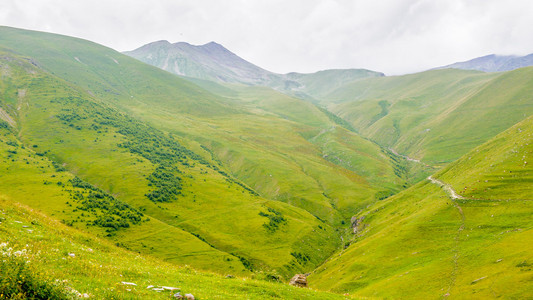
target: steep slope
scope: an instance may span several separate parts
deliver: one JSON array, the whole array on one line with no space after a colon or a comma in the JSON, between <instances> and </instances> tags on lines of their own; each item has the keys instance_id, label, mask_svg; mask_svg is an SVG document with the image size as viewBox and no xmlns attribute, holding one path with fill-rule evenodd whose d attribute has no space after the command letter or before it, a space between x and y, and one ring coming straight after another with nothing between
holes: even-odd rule
<instances>
[{"instance_id":1,"label":"steep slope","mask_svg":"<svg viewBox=\"0 0 533 300\"><path fill-rule=\"evenodd\" d=\"M321 103L327 106L330 110L351 123L358 132L385 147L390 147L401 153L430 164L439 164L448 163L458 158L474 147L484 142L533 113L533 68L524 68L505 73L482 73L473 71L451 70L438 70L403 76L366 79L348 84L325 97Z\"/></svg>"},{"instance_id":2,"label":"steep slope","mask_svg":"<svg viewBox=\"0 0 533 300\"><path fill-rule=\"evenodd\" d=\"M313 286L365 296L400 298L433 298L444 297L467 298L527 298L532 296L533 222L530 216L533 212L533 192L531 188L533 168L528 162L533 154L533 117L529 117L488 142L476 148L431 178L395 196L368 208L357 216L356 232L351 246L319 268L311 277Z\"/></svg>"},{"instance_id":3,"label":"steep slope","mask_svg":"<svg viewBox=\"0 0 533 300\"><path fill-rule=\"evenodd\" d=\"M40 202L38 195L14 197L23 190L27 193L40 188L7 184L4 193L50 214L56 214L70 224L88 231L104 235L128 248L176 262L221 272L240 274L259 271L286 277L294 273L312 270L342 244L338 229L361 207L398 191L416 180L405 172L407 162L339 125L335 118L311 104L268 89L255 87L223 88L235 97L220 97L173 75L96 44L74 38L2 27L0 42L2 46L2 116L13 124L17 143L36 152L28 155L45 156L83 181L73 178L69 188L86 188L84 196L67 195ZM128 204L152 221L125 228L114 216L108 227L93 226L80 212L68 199L80 200L97 197L102 193ZM5 171L6 183L12 183L20 179L16 173Z\"/></svg>"},{"instance_id":4,"label":"steep slope","mask_svg":"<svg viewBox=\"0 0 533 300\"><path fill-rule=\"evenodd\" d=\"M87 186L95 195L88 191L83 197L76 194L42 199L37 192L41 187L10 184L20 178L18 171L4 172L5 194L11 196L23 192L30 195L18 199L49 213L65 212L58 216L76 226L97 233L106 234L126 247L174 261L223 272L246 274L251 270L277 270L286 277L302 268L310 268L325 258L339 243L331 226L324 224L306 211L278 202L269 201L257 196L254 191L222 170L220 165L208 157L204 158L182 146L176 138L126 115L103 101L113 104L140 101L145 105L157 103L160 110L182 110L191 99L184 97L184 105L178 105L183 93L164 94L156 99L144 98L143 94L135 94L136 99L128 95L104 93L107 86L114 85L121 89L116 80L106 80L96 76L90 94L71 82L66 82L35 66L42 64L40 60L23 58L4 51L2 65L4 69L2 107L16 122L16 134L25 145L48 157L99 189ZM100 197L100 189L131 205L154 220L140 226L124 226L116 219L117 225L105 223L104 230L92 227L90 220L69 222L77 219L76 205L69 206L70 198ZM204 93L208 99L213 96L193 85L154 69L158 73L162 73L161 89L171 89L182 84L189 89L190 95ZM296 250L308 252L309 261L298 263L290 253ZM83 81L84 71L69 67L70 79ZM145 68L142 64L126 57L134 65L114 72L139 71L131 68ZM220 107L220 113L233 110L213 100L213 107ZM144 82L157 81L146 74L139 78ZM61 68L61 58L49 67ZM88 51L96 51L95 47L88 47L76 39ZM173 83L171 87L164 85L165 79ZM321 250L313 250L316 244L322 245ZM124 85L136 86L131 80ZM194 112L197 107L191 107L187 112ZM84 182L73 185L85 187ZM200 99L200 106L208 101ZM113 72L107 72L103 77L110 76ZM196 113L204 116L206 110ZM138 105L130 107L143 110Z\"/></svg>"},{"instance_id":5,"label":"steep slope","mask_svg":"<svg viewBox=\"0 0 533 300\"><path fill-rule=\"evenodd\" d=\"M533 66L533 54L522 56L504 56L491 54L489 55L477 58L467 61L454 63L446 66L440 67L437 69L451 68L467 70L476 70L486 72L496 72L509 71L524 67Z\"/></svg>"},{"instance_id":6,"label":"steep slope","mask_svg":"<svg viewBox=\"0 0 533 300\"><path fill-rule=\"evenodd\" d=\"M213 42L204 45L196 46L183 42L171 44L167 41L158 41L143 46L134 50L123 53L127 55L149 64L178 75L198 79L226 83L239 83L250 85L268 86L280 91L306 99L313 100L330 92L343 84L363 78L370 77L385 76L381 73L361 69L327 70L309 74L296 73L278 74L265 70L241 58L221 45Z\"/></svg>"}]
</instances>

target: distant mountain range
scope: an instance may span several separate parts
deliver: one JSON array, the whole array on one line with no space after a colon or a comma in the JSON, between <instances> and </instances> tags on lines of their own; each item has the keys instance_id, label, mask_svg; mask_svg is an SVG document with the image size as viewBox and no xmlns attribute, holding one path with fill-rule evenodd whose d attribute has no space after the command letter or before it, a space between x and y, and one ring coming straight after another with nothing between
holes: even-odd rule
<instances>
[{"instance_id":1,"label":"distant mountain range","mask_svg":"<svg viewBox=\"0 0 533 300\"><path fill-rule=\"evenodd\" d=\"M485 56L462 62L458 62L445 66L437 68L438 69L453 68L457 69L470 70L475 70L487 72L495 72L508 71L516 69L533 65L533 53L525 56L502 56L493 54Z\"/></svg>"},{"instance_id":2,"label":"distant mountain range","mask_svg":"<svg viewBox=\"0 0 533 300\"><path fill-rule=\"evenodd\" d=\"M155 41L132 51L123 52L127 55L149 64L178 75L199 79L225 83L235 83L266 86L291 94L296 94L303 98L321 96L346 83L363 78L384 76L383 73L362 69L325 70L310 74L297 73L279 74L261 68L243 59L219 44L212 42L202 45L192 45L185 42L171 43L167 41ZM315 82L321 82L320 86L316 86Z\"/></svg>"}]
</instances>

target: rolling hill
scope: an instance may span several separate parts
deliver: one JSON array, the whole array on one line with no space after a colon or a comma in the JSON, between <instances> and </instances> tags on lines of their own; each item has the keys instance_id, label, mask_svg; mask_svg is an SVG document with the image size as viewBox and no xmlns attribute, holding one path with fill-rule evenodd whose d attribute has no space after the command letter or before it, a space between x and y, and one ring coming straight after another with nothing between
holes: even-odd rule
<instances>
[{"instance_id":1,"label":"rolling hill","mask_svg":"<svg viewBox=\"0 0 533 300\"><path fill-rule=\"evenodd\" d=\"M282 299L401 298L528 298L531 294L533 275L531 161L533 125L533 67L499 73L446 69L392 77L368 70L330 70L309 74L275 74L256 67L215 43L199 46L158 42L137 49L159 67L174 66L175 75L93 42L54 34L0 27L0 214L1 292L13 288L30 298L36 290L61 299L79 298L85 293L94 298L169 298L172 285L201 299L221 298ZM298 289L281 284L296 273L309 273L310 289Z\"/></svg>"},{"instance_id":2,"label":"rolling hill","mask_svg":"<svg viewBox=\"0 0 533 300\"><path fill-rule=\"evenodd\" d=\"M533 113L532 85L533 81L533 68L524 68L504 73L485 73L452 69L436 70L401 76L365 79L345 85L323 98L320 103L352 125L362 136L370 139L381 145L431 165L443 165L451 162Z\"/></svg>"},{"instance_id":3,"label":"rolling hill","mask_svg":"<svg viewBox=\"0 0 533 300\"><path fill-rule=\"evenodd\" d=\"M531 188L533 170L529 161L533 152L533 118L529 117L482 145L474 149L427 180L364 210L357 217L357 230L350 246L323 265L310 277L313 286L340 292L347 292L366 297L393 298L435 298L439 297L468 298L521 298L531 296L533 271L531 267L533 258L533 194Z\"/></svg>"},{"instance_id":4,"label":"rolling hill","mask_svg":"<svg viewBox=\"0 0 533 300\"><path fill-rule=\"evenodd\" d=\"M24 205L13 203L13 199L0 194L0 254L3 258L0 262L0 289L4 298L27 299L35 298L54 299L78 299L83 298L106 299L173 299L178 292L182 295L191 294L197 299L230 299L234 298L263 299L281 298L288 299L347 299L347 297L336 294L293 287L286 284L242 277L223 276L215 273L201 272L187 266L180 266L147 256L125 250L107 241L77 230Z\"/></svg>"},{"instance_id":5,"label":"rolling hill","mask_svg":"<svg viewBox=\"0 0 533 300\"><path fill-rule=\"evenodd\" d=\"M385 150L336 123L335 117L305 101L287 96L268 88L235 86L227 89L236 97L218 96L188 81L137 61L108 48L86 41L62 36L3 27L0 42L2 46L2 109L4 118L12 121L10 142L16 145L17 156L7 160L6 169L17 170L27 157L43 157L60 166L63 178L48 168L50 180L41 179L39 172L27 174L30 184L13 185L22 178L19 171L5 172L2 180L5 195L50 214L71 225L109 238L127 248L179 263L225 273L246 274L263 271L285 278L297 272L310 271L342 245L340 229L359 208L401 190L428 172L410 167L411 163ZM92 205L85 211L76 206L89 200L114 199L142 214L145 222L125 224L116 213L92 212ZM50 188L50 198L31 193L43 184Z\"/></svg>"},{"instance_id":6,"label":"rolling hill","mask_svg":"<svg viewBox=\"0 0 533 300\"><path fill-rule=\"evenodd\" d=\"M264 70L254 72L264 78L275 75L280 80L247 82L247 84L269 86L283 93L309 101L327 109L349 123L351 128L363 136L392 151L437 166L449 163L529 115L533 112L530 99L530 74L523 70L508 73L487 74L469 70L481 68L476 65L496 65L503 70L511 70L527 65L528 56L520 57L489 56L475 60L456 70L453 64L442 69L407 75L386 77L381 73L365 70L328 70L310 74L291 73L283 75L269 72L267 77ZM232 85L222 78L199 76L192 72L177 72L170 69L164 64L145 59L149 57L161 57L157 61L171 57L169 50L174 46L165 42L166 51L157 50L149 44L126 54L174 73L195 78L190 80L216 93L228 94L221 89ZM217 52L204 50L204 56L187 55L188 64L201 64L206 61L220 69L219 73L224 74L231 69L223 56ZM217 44L221 52L232 56L228 63L238 59L239 63L231 63L244 74L246 69L254 66ZM213 83L204 85L196 79L204 79L218 83L218 89L212 89ZM505 111L505 119L495 116ZM207 46L190 46L200 49ZM232 81L244 83L243 79ZM238 67L242 64L249 67Z\"/></svg>"}]
</instances>

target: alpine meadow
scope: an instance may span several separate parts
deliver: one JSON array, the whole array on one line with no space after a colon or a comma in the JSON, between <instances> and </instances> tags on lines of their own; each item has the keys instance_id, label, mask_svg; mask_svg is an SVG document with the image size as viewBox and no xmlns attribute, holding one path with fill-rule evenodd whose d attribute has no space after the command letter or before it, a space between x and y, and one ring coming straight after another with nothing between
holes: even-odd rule
<instances>
[{"instance_id":1,"label":"alpine meadow","mask_svg":"<svg viewBox=\"0 0 533 300\"><path fill-rule=\"evenodd\" d=\"M533 299L533 68L528 57L488 57L412 74L392 76L366 69L333 69L310 73L276 73L260 68L214 42L198 46L182 42L156 41L124 53L87 40L57 34L0 26L0 299L460 299Z\"/></svg>"}]
</instances>

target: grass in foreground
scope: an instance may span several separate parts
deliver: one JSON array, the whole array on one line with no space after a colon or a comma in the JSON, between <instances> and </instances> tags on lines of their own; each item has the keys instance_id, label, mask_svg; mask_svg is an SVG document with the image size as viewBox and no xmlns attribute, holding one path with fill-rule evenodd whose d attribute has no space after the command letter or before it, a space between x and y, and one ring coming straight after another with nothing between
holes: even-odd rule
<instances>
[{"instance_id":1,"label":"grass in foreground","mask_svg":"<svg viewBox=\"0 0 533 300\"><path fill-rule=\"evenodd\" d=\"M248 278L226 277L210 273L202 273L185 266L178 266L149 257L136 254L117 247L107 242L62 224L53 219L22 205L13 203L4 196L0 196L0 251L2 262L0 285L2 297L6 298L23 299L31 296L53 299L68 299L86 296L99 299L167 299L179 291L182 295L190 292L198 299L343 299L343 296L304 288L298 288L279 283L256 280ZM171 292L167 290L159 292L147 287L151 285L157 287L165 286L180 288Z\"/></svg>"}]
</instances>

